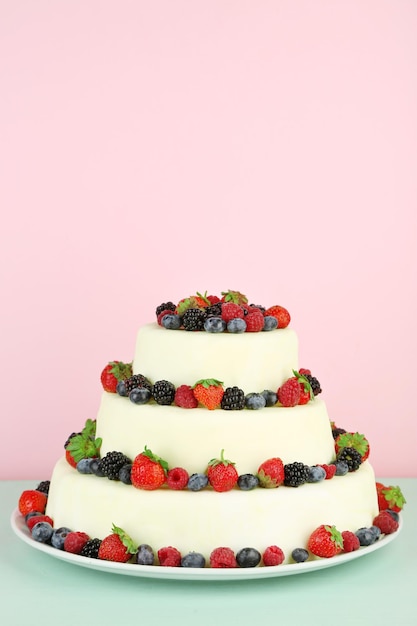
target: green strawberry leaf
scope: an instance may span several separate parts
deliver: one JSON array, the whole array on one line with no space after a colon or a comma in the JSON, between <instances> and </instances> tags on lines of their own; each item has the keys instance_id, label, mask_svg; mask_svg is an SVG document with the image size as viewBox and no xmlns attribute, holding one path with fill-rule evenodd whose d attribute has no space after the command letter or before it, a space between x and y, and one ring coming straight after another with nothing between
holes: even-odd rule
<instances>
[{"instance_id":1,"label":"green strawberry leaf","mask_svg":"<svg viewBox=\"0 0 417 626\"><path fill-rule=\"evenodd\" d=\"M220 459L218 459L214 458L209 461L208 466L214 467L220 464L222 464L226 466L230 465L235 466L235 463L229 460L225 459L224 458L224 449L222 449L221 452Z\"/></svg>"},{"instance_id":2,"label":"green strawberry leaf","mask_svg":"<svg viewBox=\"0 0 417 626\"><path fill-rule=\"evenodd\" d=\"M201 385L206 389L212 386L218 387L223 385L223 382L215 379L210 378L208 379L202 379L196 382L192 387L193 390L197 385Z\"/></svg>"},{"instance_id":3,"label":"green strawberry leaf","mask_svg":"<svg viewBox=\"0 0 417 626\"><path fill-rule=\"evenodd\" d=\"M304 387L304 391L310 395L310 400L314 400L315 398L313 390L310 383L306 377L295 370L292 370L294 375L297 379L303 386Z\"/></svg>"},{"instance_id":4,"label":"green strawberry leaf","mask_svg":"<svg viewBox=\"0 0 417 626\"><path fill-rule=\"evenodd\" d=\"M121 528L114 525L113 522L112 531L113 534L117 534L125 547L130 554L135 554L137 550L137 546L134 543L131 537Z\"/></svg>"},{"instance_id":5,"label":"green strawberry leaf","mask_svg":"<svg viewBox=\"0 0 417 626\"><path fill-rule=\"evenodd\" d=\"M343 539L342 535L337 529L335 526L327 526L326 524L325 528L328 532L330 534L330 538L331 540L337 548L343 549Z\"/></svg>"},{"instance_id":6,"label":"green strawberry leaf","mask_svg":"<svg viewBox=\"0 0 417 626\"><path fill-rule=\"evenodd\" d=\"M164 470L166 474L167 473L169 469L169 465L168 464L165 460L160 457L156 455L145 445L144 451L141 453L144 455L152 461L161 465L161 466Z\"/></svg>"}]
</instances>

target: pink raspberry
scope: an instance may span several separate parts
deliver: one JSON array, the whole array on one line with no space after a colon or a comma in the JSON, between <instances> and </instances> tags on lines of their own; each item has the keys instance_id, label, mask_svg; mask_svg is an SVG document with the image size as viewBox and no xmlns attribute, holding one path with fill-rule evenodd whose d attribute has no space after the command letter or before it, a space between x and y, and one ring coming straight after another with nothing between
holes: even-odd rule
<instances>
[{"instance_id":1,"label":"pink raspberry","mask_svg":"<svg viewBox=\"0 0 417 626\"><path fill-rule=\"evenodd\" d=\"M379 513L373 520L373 525L378 527L384 535L390 534L398 530L399 524L391 515L388 511L384 510Z\"/></svg>"},{"instance_id":2,"label":"pink raspberry","mask_svg":"<svg viewBox=\"0 0 417 626\"><path fill-rule=\"evenodd\" d=\"M180 467L175 467L177 468L170 469L167 474L167 485L170 489L177 490L182 490L187 486L189 478L189 474L185 469Z\"/></svg>"},{"instance_id":3,"label":"pink raspberry","mask_svg":"<svg viewBox=\"0 0 417 626\"><path fill-rule=\"evenodd\" d=\"M263 330L264 326L264 318L263 314L259 311L254 311L248 313L245 318L246 326L247 324L246 332L259 332Z\"/></svg>"},{"instance_id":4,"label":"pink raspberry","mask_svg":"<svg viewBox=\"0 0 417 626\"><path fill-rule=\"evenodd\" d=\"M343 552L349 552L356 551L360 546L360 542L357 536L353 532L349 531L344 531L340 534L342 534L343 542Z\"/></svg>"},{"instance_id":5,"label":"pink raspberry","mask_svg":"<svg viewBox=\"0 0 417 626\"><path fill-rule=\"evenodd\" d=\"M232 302L226 302L222 304L222 310L221 317L226 323L233 319L238 318L244 318L244 312L242 307Z\"/></svg>"},{"instance_id":6,"label":"pink raspberry","mask_svg":"<svg viewBox=\"0 0 417 626\"><path fill-rule=\"evenodd\" d=\"M319 465L325 470L326 473L325 480L328 480L334 477L336 470L336 465L332 464L326 465L328 464L321 464L323 465Z\"/></svg>"},{"instance_id":7,"label":"pink raspberry","mask_svg":"<svg viewBox=\"0 0 417 626\"><path fill-rule=\"evenodd\" d=\"M34 515L29 518L26 523L26 524L30 531L32 531L33 526L39 522L46 522L53 526L53 521L49 516L38 514L40 515Z\"/></svg>"},{"instance_id":8,"label":"pink raspberry","mask_svg":"<svg viewBox=\"0 0 417 626\"><path fill-rule=\"evenodd\" d=\"M273 566L280 565L284 561L285 557L284 553L283 553L282 549L275 545L266 548L263 554L263 562L265 566Z\"/></svg>"},{"instance_id":9,"label":"pink raspberry","mask_svg":"<svg viewBox=\"0 0 417 626\"><path fill-rule=\"evenodd\" d=\"M176 390L174 399L174 403L178 406L182 408L195 408L198 406L198 402L195 397L193 391L191 387L187 385L180 385Z\"/></svg>"},{"instance_id":10,"label":"pink raspberry","mask_svg":"<svg viewBox=\"0 0 417 626\"><path fill-rule=\"evenodd\" d=\"M281 386L277 391L278 400L282 406L287 407L292 407L297 405L299 401L301 393L300 386L298 381L296 377L293 377L284 382Z\"/></svg>"},{"instance_id":11,"label":"pink raspberry","mask_svg":"<svg viewBox=\"0 0 417 626\"><path fill-rule=\"evenodd\" d=\"M86 533L82 532L74 531L76 532L70 532L66 537L64 543L64 551L75 554L80 554L82 549L90 538Z\"/></svg>"},{"instance_id":12,"label":"pink raspberry","mask_svg":"<svg viewBox=\"0 0 417 626\"><path fill-rule=\"evenodd\" d=\"M160 565L163 566L179 567L181 564L181 553L175 548L171 546L166 547L162 548L158 551L158 557Z\"/></svg>"},{"instance_id":13,"label":"pink raspberry","mask_svg":"<svg viewBox=\"0 0 417 626\"><path fill-rule=\"evenodd\" d=\"M210 555L210 566L213 568L233 568L237 567L237 563L234 552L230 548L226 547L220 547L215 549L214 549Z\"/></svg>"}]
</instances>

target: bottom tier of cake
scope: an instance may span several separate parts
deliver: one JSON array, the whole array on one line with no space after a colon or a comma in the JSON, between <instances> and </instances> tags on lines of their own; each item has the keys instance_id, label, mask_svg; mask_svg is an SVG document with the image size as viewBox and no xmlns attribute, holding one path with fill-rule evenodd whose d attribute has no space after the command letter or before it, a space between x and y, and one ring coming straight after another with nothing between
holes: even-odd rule
<instances>
[{"instance_id":1,"label":"bottom tier of cake","mask_svg":"<svg viewBox=\"0 0 417 626\"><path fill-rule=\"evenodd\" d=\"M272 489L257 488L251 491L234 490L220 494L209 489L198 492L176 491L163 488L153 491L142 491L120 482L78 473L63 458L56 464L52 476L46 513L54 520L55 528L65 526L101 539L110 534L113 524L124 529L138 545L144 543L151 545L155 551L165 546L174 546L184 554L193 551L202 553L207 559L215 547L226 546L236 551L249 546L262 552L269 545L277 545L284 551L287 563L293 549L305 546L312 531L321 524L335 525L340 531L369 527L378 511L374 472L369 462L364 462L356 472L317 483L305 484L297 488L283 487Z\"/></svg>"}]
</instances>

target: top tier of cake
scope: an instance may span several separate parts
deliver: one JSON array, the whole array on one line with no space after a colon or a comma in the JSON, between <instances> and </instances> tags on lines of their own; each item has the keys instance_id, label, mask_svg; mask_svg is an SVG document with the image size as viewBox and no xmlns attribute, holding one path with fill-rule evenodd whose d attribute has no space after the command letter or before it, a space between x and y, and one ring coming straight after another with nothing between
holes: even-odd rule
<instances>
[{"instance_id":1,"label":"top tier of cake","mask_svg":"<svg viewBox=\"0 0 417 626\"><path fill-rule=\"evenodd\" d=\"M176 386L184 384L193 386L199 379L214 378L221 381L225 387L236 386L243 389L245 393L260 392L266 389L276 390L284 381L293 375L293 370L298 368L298 339L296 333L291 329L286 328L265 332L234 334L224 333L189 332L184 330L167 330L155 323L144 325L138 332L132 372L142 374L154 383L159 380L168 380Z\"/></svg>"}]
</instances>

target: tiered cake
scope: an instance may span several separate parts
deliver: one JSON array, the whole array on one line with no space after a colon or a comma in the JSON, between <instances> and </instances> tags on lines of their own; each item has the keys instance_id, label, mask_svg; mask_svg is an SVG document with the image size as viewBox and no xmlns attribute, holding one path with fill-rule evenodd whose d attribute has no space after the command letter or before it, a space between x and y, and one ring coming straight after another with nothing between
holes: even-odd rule
<instances>
[{"instance_id":1,"label":"tiered cake","mask_svg":"<svg viewBox=\"0 0 417 626\"><path fill-rule=\"evenodd\" d=\"M268 546L277 545L282 549L287 563L294 548L306 547L311 531L323 524L350 531L370 526L378 511L374 472L363 451L357 464L349 465L350 456L336 458L334 426L328 416L325 403L313 392L314 380L309 370L299 369L297 334L288 326L289 314L280 307L262 308L251 305L237 292L228 292L218 299L202 296L185 300L176 305L166 303L157 309L158 321L139 329L131 373L120 376L117 392L104 391L96 420L95 439L101 442L100 457L110 459L113 453L123 454L132 465L145 450L154 453L152 464L165 459L164 469L184 468L191 480L182 488L171 488L167 482L155 488L113 478L109 480L91 463L93 473L82 464L76 469L68 463L68 453L58 461L52 475L46 512L54 521L55 528L62 526L86 532L90 537L105 538L114 525L124 529L136 545L149 544L156 551L165 546L175 546L181 553L198 552L208 560L215 547L226 546L235 552L249 546L262 553ZM223 460L223 452L241 479L224 492L205 478L211 459ZM221 399L213 410L196 400L192 408L178 400L178 388L190 397L198 388L220 390ZM284 468L283 478L269 484L262 473L262 464L270 459L280 459ZM127 397L135 382L143 395ZM326 473L325 477L314 471L319 465ZM236 404L227 401L228 397L241 400ZM226 303L242 308L241 313Z\"/></svg>"}]
</instances>

